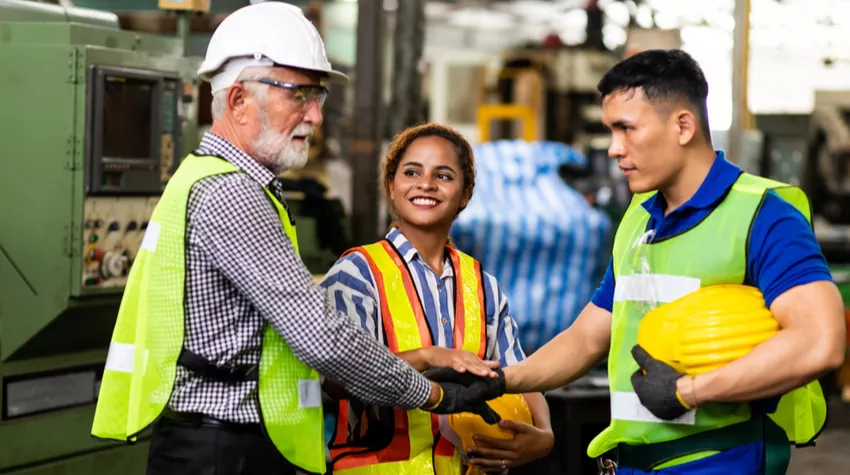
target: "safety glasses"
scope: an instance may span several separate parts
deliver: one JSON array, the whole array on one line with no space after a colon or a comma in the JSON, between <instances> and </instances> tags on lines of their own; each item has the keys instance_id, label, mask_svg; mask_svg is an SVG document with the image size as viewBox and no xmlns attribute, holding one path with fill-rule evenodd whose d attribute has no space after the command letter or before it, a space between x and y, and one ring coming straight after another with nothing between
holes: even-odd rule
<instances>
[{"instance_id":1,"label":"safety glasses","mask_svg":"<svg viewBox=\"0 0 850 475\"><path fill-rule=\"evenodd\" d=\"M268 78L261 78L252 81L288 90L299 109L311 102L316 102L321 109L329 93L328 87L320 85L295 84L286 82L279 81Z\"/></svg>"}]
</instances>

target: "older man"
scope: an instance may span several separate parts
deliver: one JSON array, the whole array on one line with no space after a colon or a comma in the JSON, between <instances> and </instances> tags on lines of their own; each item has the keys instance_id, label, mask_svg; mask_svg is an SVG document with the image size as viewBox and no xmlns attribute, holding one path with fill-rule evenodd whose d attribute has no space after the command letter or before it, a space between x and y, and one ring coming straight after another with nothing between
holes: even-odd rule
<instances>
[{"instance_id":1,"label":"older man","mask_svg":"<svg viewBox=\"0 0 850 475\"><path fill-rule=\"evenodd\" d=\"M468 370L480 376L473 383L431 382L366 335L350 319L325 308L326 293L316 285L300 259L294 225L281 195L275 174L306 164L310 134L322 121L321 106L327 95L322 79L346 80L345 76L332 70L317 32L297 7L275 1L246 7L231 14L215 31L199 74L212 85L214 125L197 150L180 164L153 214L127 284L108 357L92 432L95 436L128 441L153 424L148 474L283 474L301 470L320 473L326 470L319 372L341 383L357 398L374 404L426 409L438 413L473 411L492 416L484 401L500 395L505 388L483 362L472 363Z\"/></svg>"}]
</instances>

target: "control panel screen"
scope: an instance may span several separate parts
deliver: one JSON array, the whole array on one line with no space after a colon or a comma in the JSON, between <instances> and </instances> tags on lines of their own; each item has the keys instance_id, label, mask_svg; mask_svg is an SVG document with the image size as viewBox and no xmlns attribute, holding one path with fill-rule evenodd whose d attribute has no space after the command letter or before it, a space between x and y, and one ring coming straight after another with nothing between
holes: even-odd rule
<instances>
[{"instance_id":1,"label":"control panel screen","mask_svg":"<svg viewBox=\"0 0 850 475\"><path fill-rule=\"evenodd\" d=\"M157 83L144 79L109 75L105 78L102 104L104 121L102 152L103 157L133 159L151 157L154 97L154 89Z\"/></svg>"},{"instance_id":2,"label":"control panel screen","mask_svg":"<svg viewBox=\"0 0 850 475\"><path fill-rule=\"evenodd\" d=\"M132 195L161 193L168 176L174 169L174 150L179 150L182 122L178 105L179 93L183 89L177 73L96 65L90 67L87 98L88 128L86 139L87 167L86 190L88 195Z\"/></svg>"}]
</instances>

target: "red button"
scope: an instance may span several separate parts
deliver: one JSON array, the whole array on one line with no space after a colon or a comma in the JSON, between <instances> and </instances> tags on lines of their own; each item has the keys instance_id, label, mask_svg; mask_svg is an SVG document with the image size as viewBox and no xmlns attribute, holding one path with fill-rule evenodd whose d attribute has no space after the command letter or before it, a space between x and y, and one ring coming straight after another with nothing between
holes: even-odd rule
<instances>
[{"instance_id":1,"label":"red button","mask_svg":"<svg viewBox=\"0 0 850 475\"><path fill-rule=\"evenodd\" d=\"M96 248L91 251L90 256L90 260L95 261L100 261L103 259L104 255L105 254L103 250L99 248Z\"/></svg>"}]
</instances>

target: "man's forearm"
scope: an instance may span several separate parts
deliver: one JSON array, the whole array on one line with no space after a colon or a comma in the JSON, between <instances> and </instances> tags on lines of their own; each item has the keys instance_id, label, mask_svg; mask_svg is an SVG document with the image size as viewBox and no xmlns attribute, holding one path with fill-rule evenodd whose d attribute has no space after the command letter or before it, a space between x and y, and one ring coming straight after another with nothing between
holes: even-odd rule
<instances>
[{"instance_id":1,"label":"man's forearm","mask_svg":"<svg viewBox=\"0 0 850 475\"><path fill-rule=\"evenodd\" d=\"M395 406L408 409L424 406L432 393L431 383L420 373L400 359L391 354L388 349L363 331L345 315L334 312L325 305L325 293L320 287L312 287L283 300L301 304L282 308L285 314L268 319L275 329L286 340L296 357L328 378L341 383L352 396L368 404Z\"/></svg>"},{"instance_id":2,"label":"man's forearm","mask_svg":"<svg viewBox=\"0 0 850 475\"><path fill-rule=\"evenodd\" d=\"M806 384L840 365L844 359L845 343L844 320L844 305L839 292L832 282L818 281L794 287L777 297L769 307L782 329L776 335L759 345L746 355L717 370L696 377L691 388L689 377L678 380L677 388L682 396L692 398L695 394L697 403L712 402L741 402L779 395Z\"/></svg>"},{"instance_id":3,"label":"man's forearm","mask_svg":"<svg viewBox=\"0 0 850 475\"><path fill-rule=\"evenodd\" d=\"M589 303L583 310L571 327L561 333L522 362L504 368L507 392L512 393L520 393L541 392L561 387L585 374L604 358L610 346L612 313L593 304Z\"/></svg>"},{"instance_id":4,"label":"man's forearm","mask_svg":"<svg viewBox=\"0 0 850 475\"><path fill-rule=\"evenodd\" d=\"M695 401L700 405L710 402L745 402L780 395L820 377L831 365L825 362L829 357L823 353L816 343L811 342L802 332L788 329L780 332L743 357L716 370L696 376L693 382L687 377L680 379L676 386L686 403Z\"/></svg>"},{"instance_id":5,"label":"man's forearm","mask_svg":"<svg viewBox=\"0 0 850 475\"><path fill-rule=\"evenodd\" d=\"M430 397L432 390L430 382L417 370L391 354L388 349L360 330L344 316L339 316L343 322L342 329L330 324L326 338L335 341L334 346L339 350L333 354L320 354L314 359L315 369L328 377L340 381L353 396L367 404L388 405L410 409L422 407Z\"/></svg>"},{"instance_id":6,"label":"man's forearm","mask_svg":"<svg viewBox=\"0 0 850 475\"><path fill-rule=\"evenodd\" d=\"M604 359L606 352L604 347L595 348L589 345L577 327L573 327L562 332L557 336L522 362L504 368L507 392L514 393L522 393L541 392L561 387L582 376Z\"/></svg>"}]
</instances>

